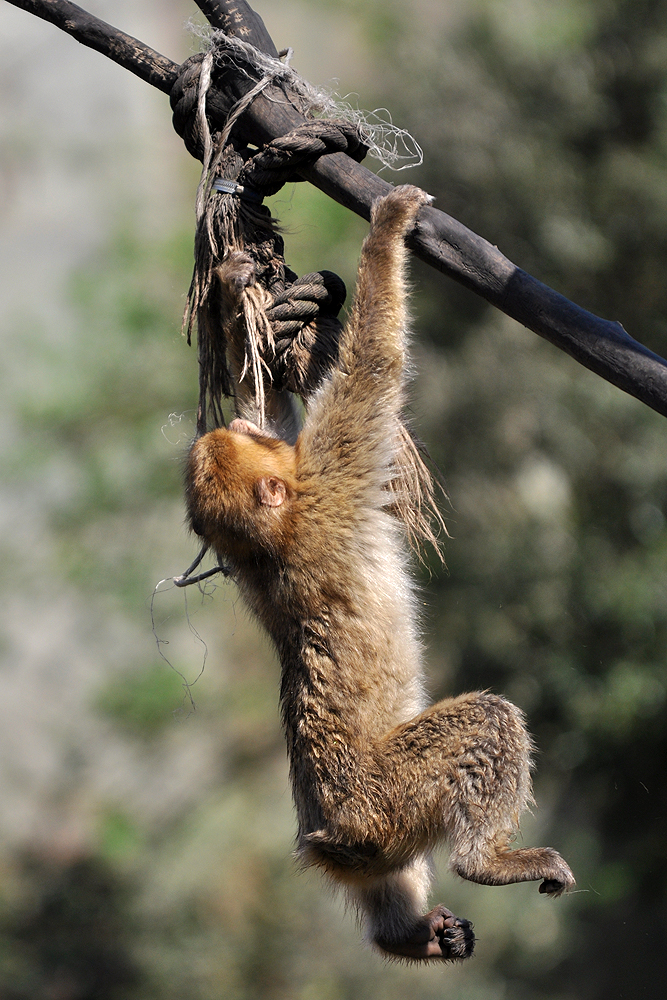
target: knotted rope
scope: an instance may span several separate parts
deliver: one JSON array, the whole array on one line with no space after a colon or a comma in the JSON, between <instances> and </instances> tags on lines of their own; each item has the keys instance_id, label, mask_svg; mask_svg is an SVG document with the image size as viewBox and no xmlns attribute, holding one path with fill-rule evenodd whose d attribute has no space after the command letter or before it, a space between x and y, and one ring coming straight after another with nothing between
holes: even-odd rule
<instances>
[{"instance_id":1,"label":"knotted rope","mask_svg":"<svg viewBox=\"0 0 667 1000\"><path fill-rule=\"evenodd\" d=\"M359 159L366 152L355 125L315 119L255 153L239 142L232 129L256 94L287 74L291 79L297 75L280 61L261 56L264 75L232 109L221 132L212 137L206 111L207 97L221 68L220 53L229 55L230 38L216 31L213 46L205 55L195 56L185 64L172 92L175 126L190 151L204 160L196 204L195 264L184 325L190 338L193 325L197 323L200 372L199 433L223 423L222 397L240 393L246 403L253 396L255 423L265 426L267 384L275 391L287 389L307 397L335 356L340 327L337 315L346 297L343 281L329 272L300 279L285 266L283 241L261 200L295 178L294 170L328 152L345 151Z\"/></svg>"}]
</instances>

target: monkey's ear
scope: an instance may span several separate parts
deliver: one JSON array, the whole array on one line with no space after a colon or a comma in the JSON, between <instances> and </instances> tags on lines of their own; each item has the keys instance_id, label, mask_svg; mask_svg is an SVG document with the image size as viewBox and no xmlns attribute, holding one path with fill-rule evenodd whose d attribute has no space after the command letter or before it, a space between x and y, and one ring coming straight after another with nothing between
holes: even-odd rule
<instances>
[{"instance_id":1,"label":"monkey's ear","mask_svg":"<svg viewBox=\"0 0 667 1000\"><path fill-rule=\"evenodd\" d=\"M287 490L285 482L281 478L270 476L272 477L263 477L258 480L256 484L256 489L259 502L263 505L270 507L277 507L283 504L287 496Z\"/></svg>"}]
</instances>

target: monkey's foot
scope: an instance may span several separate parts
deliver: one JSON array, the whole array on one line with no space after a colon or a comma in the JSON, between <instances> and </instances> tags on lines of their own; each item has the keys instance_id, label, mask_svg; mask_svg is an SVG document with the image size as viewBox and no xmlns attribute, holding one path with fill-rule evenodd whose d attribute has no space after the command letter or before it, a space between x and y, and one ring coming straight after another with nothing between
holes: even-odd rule
<instances>
[{"instance_id":1,"label":"monkey's foot","mask_svg":"<svg viewBox=\"0 0 667 1000\"><path fill-rule=\"evenodd\" d=\"M415 930L409 937L397 941L381 939L376 939L376 943L382 951L391 956L396 956L410 960L459 960L469 957L473 953L475 939L472 925L468 920L459 918L442 905L439 905L421 918Z\"/></svg>"},{"instance_id":2,"label":"monkey's foot","mask_svg":"<svg viewBox=\"0 0 667 1000\"><path fill-rule=\"evenodd\" d=\"M541 880L540 893L555 897L573 888L576 883L570 868L558 852L551 848L522 848L511 851L499 851L495 856L485 855L473 868L469 855L465 859L455 858L451 866L461 877L480 884L491 885L504 885L521 882Z\"/></svg>"},{"instance_id":3,"label":"monkey's foot","mask_svg":"<svg viewBox=\"0 0 667 1000\"><path fill-rule=\"evenodd\" d=\"M564 892L568 892L573 889L576 883L574 877L569 868L565 865L565 871L557 878L544 878L538 890L541 894L546 894L551 897L558 897Z\"/></svg>"},{"instance_id":4,"label":"monkey's foot","mask_svg":"<svg viewBox=\"0 0 667 1000\"><path fill-rule=\"evenodd\" d=\"M544 878L539 888L539 892L554 898L560 896L563 892L570 891L576 884L572 871L562 857L554 849L547 848L543 851L549 854L549 864L548 869L541 872L540 877Z\"/></svg>"}]
</instances>

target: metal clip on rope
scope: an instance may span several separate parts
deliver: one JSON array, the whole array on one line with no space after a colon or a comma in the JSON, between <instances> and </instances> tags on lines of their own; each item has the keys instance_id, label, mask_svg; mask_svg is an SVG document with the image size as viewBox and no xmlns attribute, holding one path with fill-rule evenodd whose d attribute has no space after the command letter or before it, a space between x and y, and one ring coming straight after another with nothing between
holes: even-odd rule
<instances>
[{"instance_id":1,"label":"metal clip on rope","mask_svg":"<svg viewBox=\"0 0 667 1000\"><path fill-rule=\"evenodd\" d=\"M260 193L240 184L235 181L222 178L216 178L212 185L213 189L222 193L232 194L237 195L243 199L257 203L263 202L263 197Z\"/></svg>"}]
</instances>

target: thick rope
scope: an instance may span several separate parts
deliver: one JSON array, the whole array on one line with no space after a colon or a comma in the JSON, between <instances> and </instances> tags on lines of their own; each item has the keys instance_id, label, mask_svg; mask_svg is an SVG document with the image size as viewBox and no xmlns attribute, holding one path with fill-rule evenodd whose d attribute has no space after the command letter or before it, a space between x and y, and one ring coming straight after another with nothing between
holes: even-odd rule
<instances>
[{"instance_id":1,"label":"thick rope","mask_svg":"<svg viewBox=\"0 0 667 1000\"><path fill-rule=\"evenodd\" d=\"M393 123L385 108L370 112L357 109L348 101L310 84L289 66L290 49L284 62L258 50L238 37L227 36L220 32L205 31L202 36L216 51L216 66L221 74L230 69L237 77L240 73L253 81L269 75L275 84L289 94L289 100L306 118L344 122L358 133L368 151L381 165L399 171L423 163L423 152L414 137ZM189 144L191 130L186 123L192 110L189 106L186 86L177 82L171 93L175 129L184 139L191 154L202 160L201 146ZM202 55L192 57L189 62L201 61ZM361 158L350 152L357 159Z\"/></svg>"},{"instance_id":2,"label":"thick rope","mask_svg":"<svg viewBox=\"0 0 667 1000\"><path fill-rule=\"evenodd\" d=\"M341 324L337 317L346 297L345 285L338 275L328 270L302 276L280 293L276 294L267 312L273 331L275 343L275 359L272 365L274 380L277 389L286 389L304 397L314 391L325 372L336 361Z\"/></svg>"},{"instance_id":3,"label":"thick rope","mask_svg":"<svg viewBox=\"0 0 667 1000\"><path fill-rule=\"evenodd\" d=\"M273 140L252 158L246 165L243 172L244 182L259 190L266 196L274 194L286 183L295 179L295 171L305 165L312 163L321 156L335 152L344 152L354 158L362 159L367 150L359 135L357 128L345 122L314 120L307 124Z\"/></svg>"}]
</instances>

